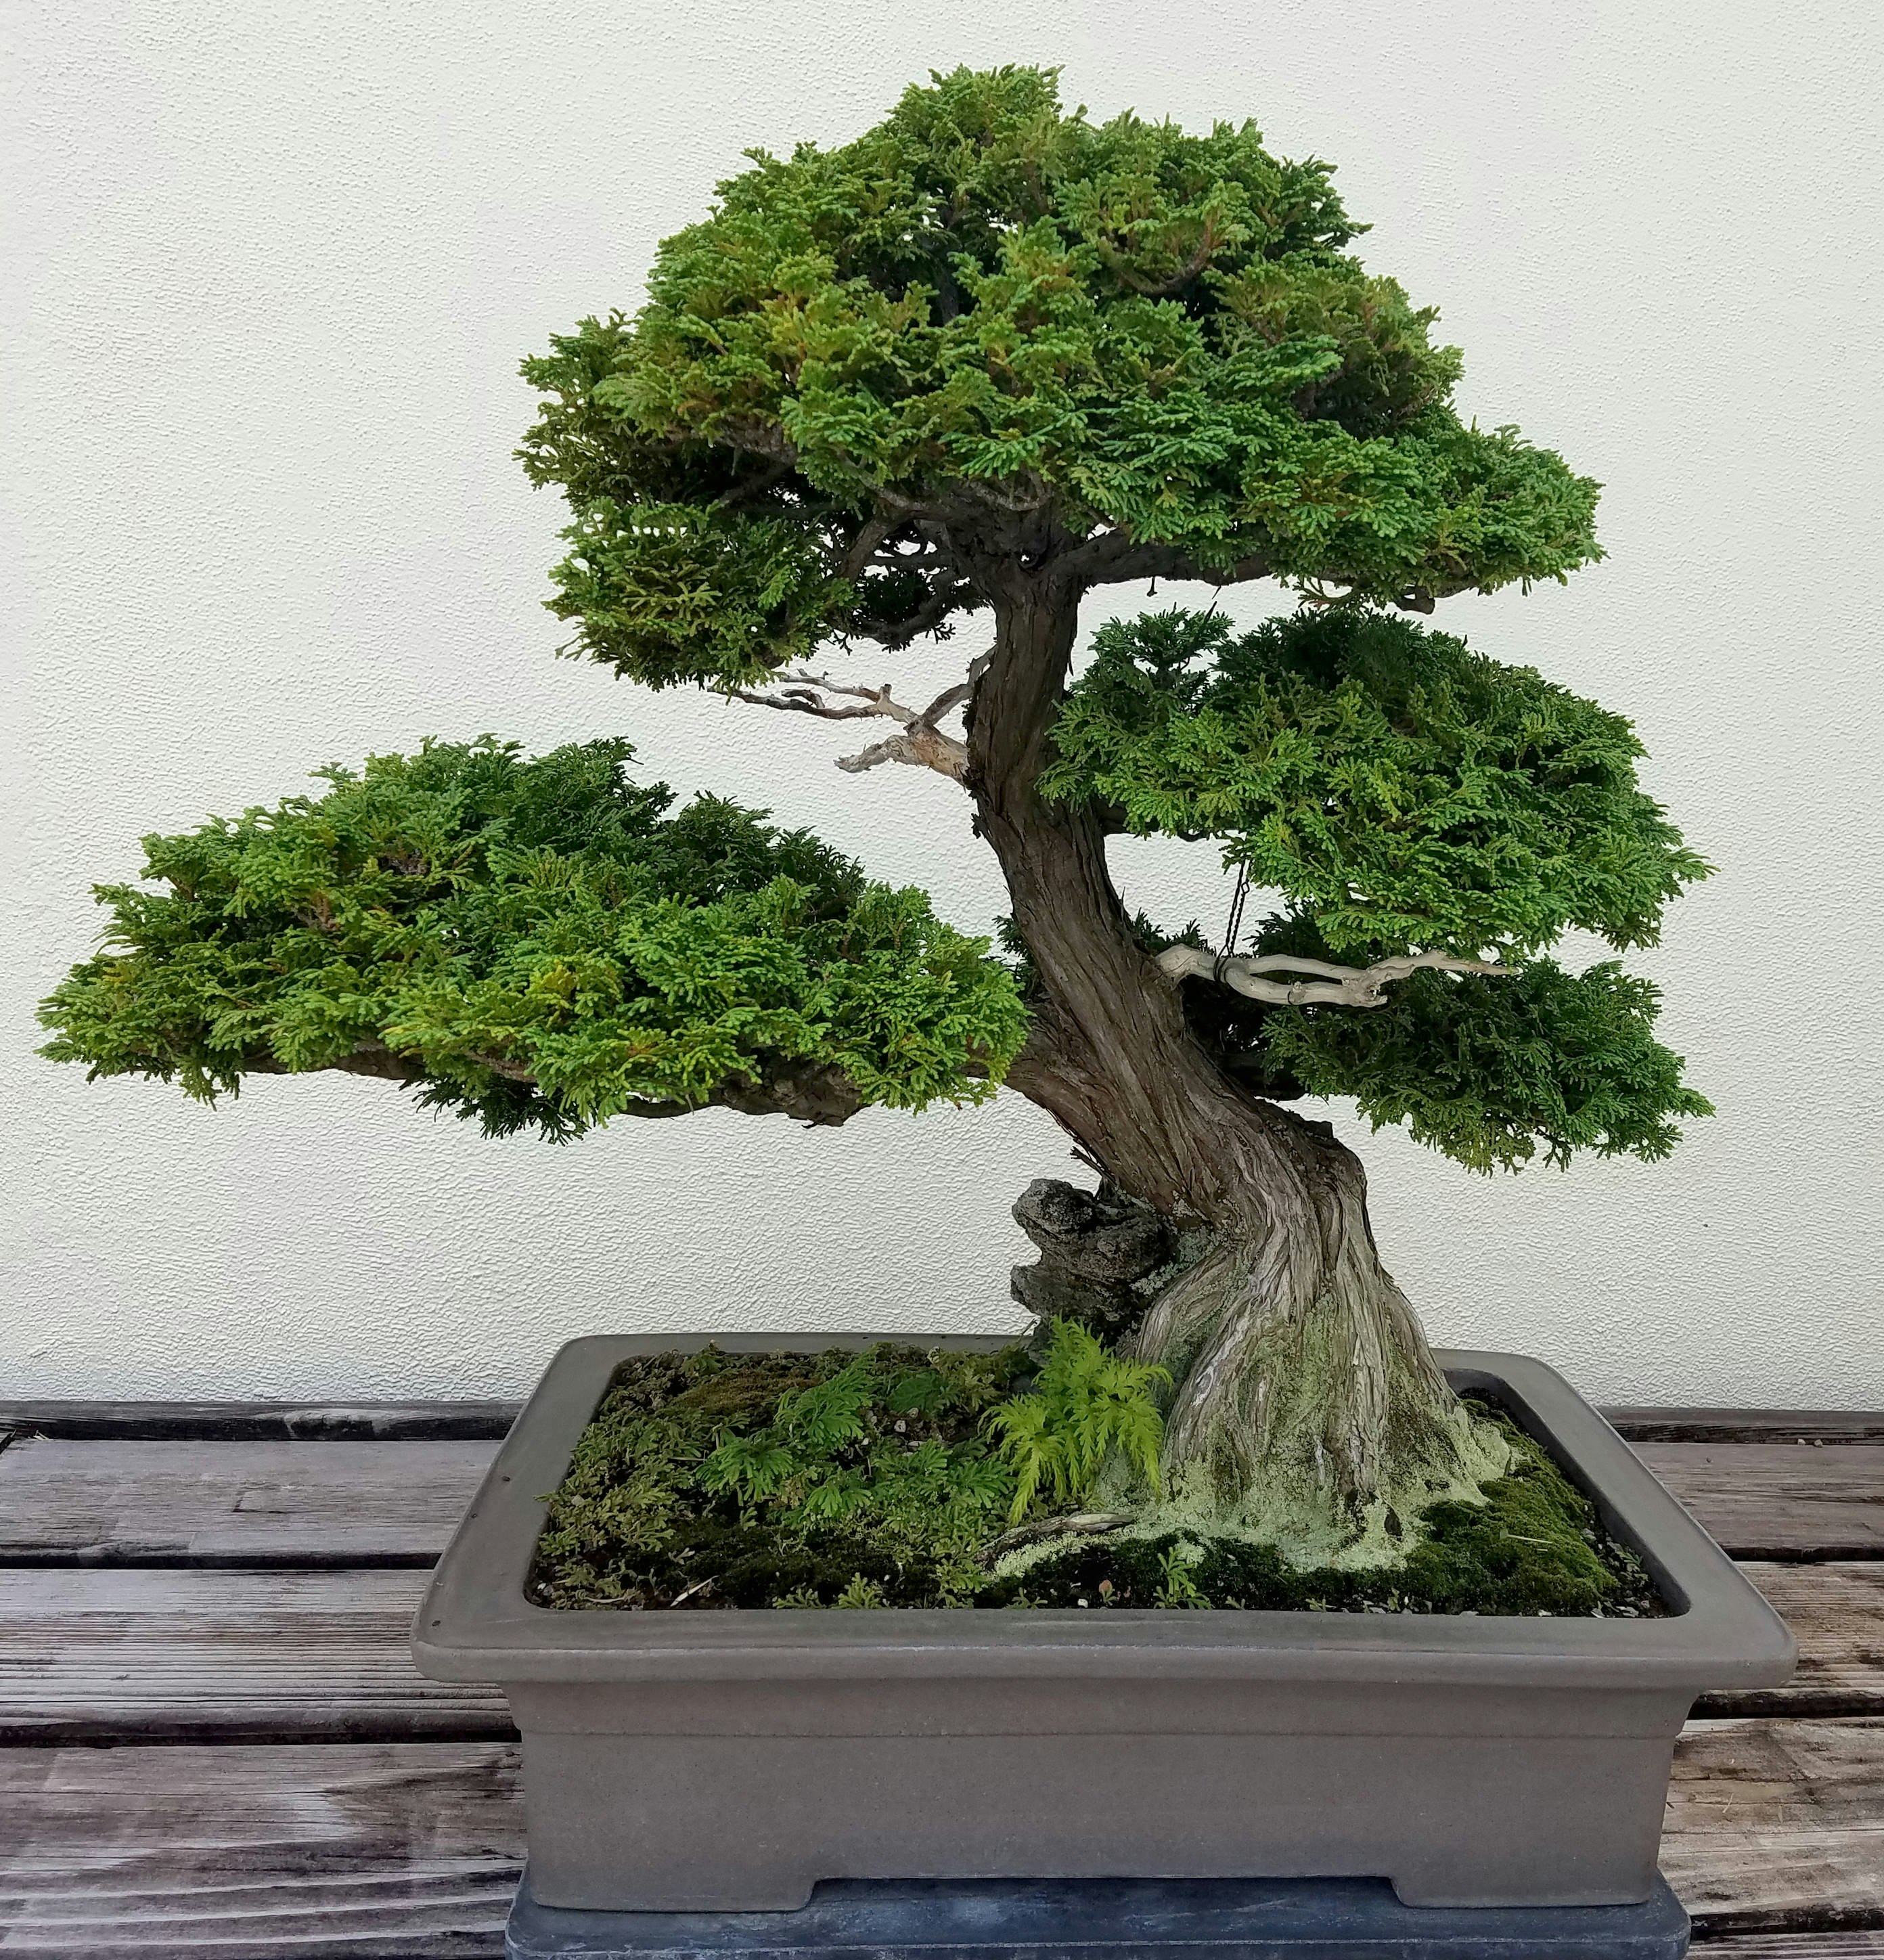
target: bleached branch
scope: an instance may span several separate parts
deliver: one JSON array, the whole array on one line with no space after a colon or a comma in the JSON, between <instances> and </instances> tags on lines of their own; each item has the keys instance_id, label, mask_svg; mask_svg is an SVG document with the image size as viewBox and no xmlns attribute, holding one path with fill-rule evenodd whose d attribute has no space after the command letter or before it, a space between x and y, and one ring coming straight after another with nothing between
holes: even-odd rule
<instances>
[{"instance_id":1,"label":"bleached branch","mask_svg":"<svg viewBox=\"0 0 1884 1960\"><path fill-rule=\"evenodd\" d=\"M832 721L879 717L899 723L899 730L852 756L838 759L837 766L849 773L861 773L886 762L905 762L927 767L960 782L965 779L967 758L965 743L939 728L940 721L966 704L988 663L986 654L973 662L965 679L944 690L920 711L894 698L889 682L880 687L845 684L799 670L781 674L780 692L770 693L737 689L728 690L734 698L785 711L796 711Z\"/></svg>"},{"instance_id":2,"label":"bleached branch","mask_svg":"<svg viewBox=\"0 0 1884 1960\"><path fill-rule=\"evenodd\" d=\"M1365 1009L1386 1004L1386 988L1422 969L1490 975L1507 975L1513 969L1495 963L1467 959L1434 952L1390 957L1362 969L1285 954L1220 956L1202 948L1178 943L1158 956L1157 966L1173 980L1195 978L1213 979L1252 999L1270 1004L1296 1006L1325 1004ZM1284 981L1267 977L1280 972L1317 975L1311 979Z\"/></svg>"},{"instance_id":3,"label":"bleached branch","mask_svg":"<svg viewBox=\"0 0 1884 1960\"><path fill-rule=\"evenodd\" d=\"M909 728L881 740L853 755L837 759L837 766L848 773L862 773L884 762L902 762L928 767L957 781L964 781L967 760L966 746L961 741L927 726L913 724Z\"/></svg>"}]
</instances>

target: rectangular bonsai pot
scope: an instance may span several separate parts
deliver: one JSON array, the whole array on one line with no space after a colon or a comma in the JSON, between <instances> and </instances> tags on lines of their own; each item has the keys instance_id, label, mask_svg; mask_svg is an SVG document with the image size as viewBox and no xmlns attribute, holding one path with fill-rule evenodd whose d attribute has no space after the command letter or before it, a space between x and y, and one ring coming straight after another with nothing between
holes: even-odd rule
<instances>
[{"instance_id":1,"label":"rectangular bonsai pot","mask_svg":"<svg viewBox=\"0 0 1884 1960\"><path fill-rule=\"evenodd\" d=\"M1408 1904L1482 1906L1636 1904L1651 1894L1673 1742L1699 1693L1786 1681L1795 1648L1784 1623L1595 1411L1551 1369L1521 1356L1443 1351L1439 1358L1456 1388L1489 1394L1549 1450L1646 1561L1671 1614L1637 1620L1129 1609L549 1611L524 1595L544 1507L617 1364L631 1355L719 1346L742 1352L902 1344L991 1349L1001 1341L921 1335L799 1335L596 1336L564 1347L512 1430L438 1568L414 1627L416 1663L431 1678L502 1684L521 1735L532 1891L544 1906L622 1910L799 1908L825 1879L1382 1877Z\"/></svg>"}]
</instances>

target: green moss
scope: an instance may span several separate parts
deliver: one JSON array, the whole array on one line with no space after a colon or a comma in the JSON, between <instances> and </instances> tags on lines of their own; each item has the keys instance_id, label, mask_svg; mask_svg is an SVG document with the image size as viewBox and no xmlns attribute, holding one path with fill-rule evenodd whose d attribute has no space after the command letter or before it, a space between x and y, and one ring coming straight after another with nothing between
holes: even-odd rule
<instances>
[{"instance_id":1,"label":"green moss","mask_svg":"<svg viewBox=\"0 0 1884 1960\"><path fill-rule=\"evenodd\" d=\"M1483 1502L1438 1503L1405 1531L1412 1546L1402 1564L1368 1570L1298 1570L1270 1545L1198 1532L1121 1530L1049 1546L1017 1574L998 1575L992 1564L1017 1494L1013 1473L987 1444L991 1414L1035 1389L1035 1360L1023 1347L974 1356L882 1345L862 1353L662 1355L632 1360L617 1372L549 1506L528 1589L537 1603L561 1608L966 1606L1205 1607L1318 1611L1637 1616L1662 1610L1640 1561L1606 1535L1593 1508L1539 1446L1495 1408L1472 1405L1510 1443L1513 1467L1483 1487Z\"/></svg>"},{"instance_id":2,"label":"green moss","mask_svg":"<svg viewBox=\"0 0 1884 1960\"><path fill-rule=\"evenodd\" d=\"M1539 1446L1498 1411L1475 1402L1474 1411L1498 1424L1513 1452L1513 1468L1483 1486L1484 1503L1438 1503L1419 1520L1424 1535L1400 1565L1389 1568L1298 1570L1271 1546L1237 1538L1176 1532L1109 1538L1057 1551L984 1589L978 1604L1040 1606L1187 1605L1250 1609L1523 1615L1639 1616L1660 1611L1647 1573L1632 1551L1607 1535L1593 1507Z\"/></svg>"},{"instance_id":3,"label":"green moss","mask_svg":"<svg viewBox=\"0 0 1884 1960\"><path fill-rule=\"evenodd\" d=\"M972 1355L882 1345L864 1352L731 1356L711 1348L697 1355L637 1357L618 1370L549 1506L529 1587L531 1598L552 1607L759 1607L771 1605L969 1605L987 1577L980 1551L1004 1526L1014 1481L981 1433L985 1414L1020 1386L1033 1367L1023 1348Z\"/></svg>"}]
</instances>

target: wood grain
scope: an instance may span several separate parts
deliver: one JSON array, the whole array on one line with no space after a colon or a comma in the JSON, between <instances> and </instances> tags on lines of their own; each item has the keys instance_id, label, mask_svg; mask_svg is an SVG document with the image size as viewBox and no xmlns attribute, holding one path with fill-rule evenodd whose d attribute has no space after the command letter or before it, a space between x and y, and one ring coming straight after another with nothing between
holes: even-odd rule
<instances>
[{"instance_id":1,"label":"wood grain","mask_svg":"<svg viewBox=\"0 0 1884 1960\"><path fill-rule=\"evenodd\" d=\"M104 1569L0 1572L0 1744L288 1739L506 1739L512 1732L507 1705L494 1688L425 1681L410 1662L407 1634L428 1576L422 1571L363 1570L282 1572ZM1788 1688L1711 1698L1696 1710L1702 1716L1884 1714L1884 1561L1750 1566L1748 1573L1790 1624L1801 1645L1800 1672Z\"/></svg>"},{"instance_id":2,"label":"wood grain","mask_svg":"<svg viewBox=\"0 0 1884 1960\"><path fill-rule=\"evenodd\" d=\"M1884 1411L1818 1411L1606 1405L1599 1411L1627 1440L1651 1442L1747 1442L1796 1445L1802 1438L1809 1443L1884 1443Z\"/></svg>"},{"instance_id":3,"label":"wood grain","mask_svg":"<svg viewBox=\"0 0 1884 1960\"><path fill-rule=\"evenodd\" d=\"M1691 1723L1678 1744L1663 1844L1662 1867L1691 1914L1724 1927L1773 1931L1884 1925L1884 1718L1836 1721L1752 1720Z\"/></svg>"},{"instance_id":4,"label":"wood grain","mask_svg":"<svg viewBox=\"0 0 1884 1960\"><path fill-rule=\"evenodd\" d=\"M0 1400L0 1430L51 1439L167 1440L501 1440L523 1406L514 1401L474 1400L320 1405L288 1402L223 1402Z\"/></svg>"},{"instance_id":5,"label":"wood grain","mask_svg":"<svg viewBox=\"0 0 1884 1960\"><path fill-rule=\"evenodd\" d=\"M1884 1448L1867 1444L1645 1443L1633 1445L1636 1452L1731 1556L1749 1560L1884 1558Z\"/></svg>"},{"instance_id":6,"label":"wood grain","mask_svg":"<svg viewBox=\"0 0 1884 1960\"><path fill-rule=\"evenodd\" d=\"M469 1441L195 1442L16 1440L0 1456L0 1564L216 1564L261 1567L430 1564L442 1551L496 1449L494 1443Z\"/></svg>"},{"instance_id":7,"label":"wood grain","mask_svg":"<svg viewBox=\"0 0 1884 1960\"><path fill-rule=\"evenodd\" d=\"M234 1747L0 1751L0 1950L7 1960L135 1955L141 1960L292 1956L294 1960L466 1960L501 1954L501 1927L523 1860L514 1753L502 1745L428 1744L383 1746Z\"/></svg>"},{"instance_id":8,"label":"wood grain","mask_svg":"<svg viewBox=\"0 0 1884 1960\"><path fill-rule=\"evenodd\" d=\"M1820 1930L1774 1933L1728 1931L1717 1935L1710 1933L1703 1943L1690 1949L1695 1960L1884 1960L1884 1928L1869 1930Z\"/></svg>"},{"instance_id":9,"label":"wood grain","mask_svg":"<svg viewBox=\"0 0 1884 1960\"><path fill-rule=\"evenodd\" d=\"M1884 1561L1817 1563L1748 1562L1741 1569L1786 1621L1799 1642L1800 1661L1794 1681L1784 1687L1706 1697L1694 1710L1698 1717L1774 1715L1854 1716L1884 1713Z\"/></svg>"},{"instance_id":10,"label":"wood grain","mask_svg":"<svg viewBox=\"0 0 1884 1960\"><path fill-rule=\"evenodd\" d=\"M412 1666L407 1637L428 1573L396 1570L278 1572L105 1569L0 1572L0 1745L39 1745L291 1740L509 1739L514 1732L506 1701L495 1688L425 1680Z\"/></svg>"},{"instance_id":11,"label":"wood grain","mask_svg":"<svg viewBox=\"0 0 1884 1960\"><path fill-rule=\"evenodd\" d=\"M288 1402L110 1402L68 1400L0 1400L0 1430L69 1440L496 1440L504 1435L523 1405L517 1401L463 1399L323 1405ZM1884 1442L1884 1411L1823 1411L1630 1405L1605 1407L1600 1411L1628 1440L1655 1442Z\"/></svg>"},{"instance_id":12,"label":"wood grain","mask_svg":"<svg viewBox=\"0 0 1884 1960\"><path fill-rule=\"evenodd\" d=\"M501 1744L0 1750L0 1956L134 1953L148 1960L199 1954L425 1960L492 1954L523 1850L514 1752ZM1796 1932L1884 1917L1884 1722L1748 1721L1695 1724L1679 1745L1663 1865L1707 1936ZM1774 1949L1771 1960L1807 1960L1810 1948Z\"/></svg>"}]
</instances>

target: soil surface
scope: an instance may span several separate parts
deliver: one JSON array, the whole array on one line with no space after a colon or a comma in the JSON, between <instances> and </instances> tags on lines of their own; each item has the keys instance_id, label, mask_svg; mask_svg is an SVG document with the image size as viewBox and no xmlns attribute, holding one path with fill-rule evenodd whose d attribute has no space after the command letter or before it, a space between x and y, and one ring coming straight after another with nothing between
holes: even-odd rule
<instances>
[{"instance_id":1,"label":"soil surface","mask_svg":"<svg viewBox=\"0 0 1884 1960\"><path fill-rule=\"evenodd\" d=\"M565 1610L721 1609L777 1607L1189 1608L1635 1618L1665 1612L1639 1559L1606 1533L1594 1509L1543 1450L1498 1408L1472 1405L1504 1428L1514 1452L1510 1472L1484 1485L1482 1503L1441 1503L1405 1526L1409 1550L1400 1564L1365 1570L1298 1570L1269 1545L1185 1531L1147 1536L1068 1502L1034 1502L1017 1526L1014 1477L991 1413L1034 1387L1039 1357L1021 1345L988 1356L883 1346L864 1352L637 1357L617 1370L549 1508L527 1590L538 1604Z\"/></svg>"}]
</instances>

